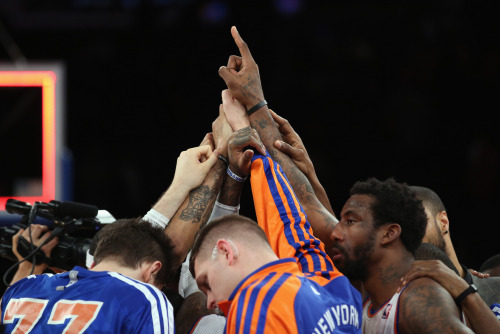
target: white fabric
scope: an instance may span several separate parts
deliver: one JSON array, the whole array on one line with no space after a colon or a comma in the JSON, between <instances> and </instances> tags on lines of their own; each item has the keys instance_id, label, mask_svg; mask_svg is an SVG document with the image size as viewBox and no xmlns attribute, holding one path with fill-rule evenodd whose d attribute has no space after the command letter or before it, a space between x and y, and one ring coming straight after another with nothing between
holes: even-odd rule
<instances>
[{"instance_id":1,"label":"white fabric","mask_svg":"<svg viewBox=\"0 0 500 334\"><path fill-rule=\"evenodd\" d=\"M393 296L390 301L381 307L379 309L374 315L370 315L371 298L367 301L363 308L362 333L365 334L391 334L398 333L398 320L396 317L400 295L406 287L406 285L401 291ZM464 314L462 311L461 319L462 323L466 324Z\"/></svg>"},{"instance_id":2,"label":"white fabric","mask_svg":"<svg viewBox=\"0 0 500 334\"><path fill-rule=\"evenodd\" d=\"M181 271L179 280L178 289L179 294L185 299L186 298L193 293L200 291L195 280L192 276L189 270L189 260L191 252L190 252L181 267Z\"/></svg>"},{"instance_id":3,"label":"white fabric","mask_svg":"<svg viewBox=\"0 0 500 334\"><path fill-rule=\"evenodd\" d=\"M150 209L147 213L143 218L145 220L149 222L154 225L164 228L169 224L170 219L154 209Z\"/></svg>"},{"instance_id":4,"label":"white fabric","mask_svg":"<svg viewBox=\"0 0 500 334\"><path fill-rule=\"evenodd\" d=\"M209 222L216 218L227 215L232 214L238 214L239 212L240 206L231 206L225 205L216 201L210 217Z\"/></svg>"},{"instance_id":5,"label":"white fabric","mask_svg":"<svg viewBox=\"0 0 500 334\"><path fill-rule=\"evenodd\" d=\"M224 333L226 322L226 318L215 314L211 314L203 317L197 324L192 334L204 334L209 333L213 334Z\"/></svg>"},{"instance_id":6,"label":"white fabric","mask_svg":"<svg viewBox=\"0 0 500 334\"><path fill-rule=\"evenodd\" d=\"M396 333L397 328L396 317L399 299L402 290L394 295L391 300L381 307L379 309L374 315L370 315L371 299L367 301L363 308L363 312L362 329L363 334L392 334Z\"/></svg>"}]
</instances>

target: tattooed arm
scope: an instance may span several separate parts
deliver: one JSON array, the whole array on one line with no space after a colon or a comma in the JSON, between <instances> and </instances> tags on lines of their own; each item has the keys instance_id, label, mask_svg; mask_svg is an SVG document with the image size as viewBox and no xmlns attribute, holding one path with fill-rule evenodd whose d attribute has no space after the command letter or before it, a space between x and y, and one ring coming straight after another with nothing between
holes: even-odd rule
<instances>
[{"instance_id":1,"label":"tattooed arm","mask_svg":"<svg viewBox=\"0 0 500 334\"><path fill-rule=\"evenodd\" d=\"M281 165L308 216L308 219L313 227L315 236L324 241L327 250L331 245L331 233L338 220L333 216L318 199L307 177L302 173L288 156L273 147L276 140L282 140L280 133L267 107L263 106L250 115L251 126L256 130L272 158ZM225 82L232 96L242 104L248 110L264 99L258 67L251 54L246 43L242 40L235 27L232 27L231 32L242 56L230 56L227 66L222 66L219 70L219 74Z\"/></svg>"},{"instance_id":2,"label":"tattooed arm","mask_svg":"<svg viewBox=\"0 0 500 334\"><path fill-rule=\"evenodd\" d=\"M323 206L333 215L335 215L332 208L328 197L316 174L314 166L303 143L301 138L286 119L278 115L273 111L270 108L269 111L275 122L284 141L279 140L275 140L274 147L289 156L300 171L306 176L310 183L316 196Z\"/></svg>"},{"instance_id":3,"label":"tattooed arm","mask_svg":"<svg viewBox=\"0 0 500 334\"><path fill-rule=\"evenodd\" d=\"M399 332L406 333L473 333L461 320L461 312L448 292L441 286L430 278L420 278L415 280L403 290L400 297L398 318Z\"/></svg>"},{"instance_id":4,"label":"tattooed arm","mask_svg":"<svg viewBox=\"0 0 500 334\"><path fill-rule=\"evenodd\" d=\"M415 261L412 265L410 269L401 280L403 287L406 283L421 277L427 277L435 281L445 289L454 300L464 291L469 287L468 283L440 260L427 260L423 261ZM500 323L491 310L478 293L471 293L462 301L460 306L466 317L468 326L476 333L500 333Z\"/></svg>"},{"instance_id":5,"label":"tattooed arm","mask_svg":"<svg viewBox=\"0 0 500 334\"><path fill-rule=\"evenodd\" d=\"M169 223L165 230L166 235L173 241L176 253L178 256L174 265L176 269L182 264L192 245L199 230L207 223L213 208L217 195L220 191L225 178L227 166L225 162L218 158L219 154L227 158L227 141L232 131L225 117L223 110L221 105L219 112L219 117L212 123L214 142L217 148L214 152L217 156L213 159L217 160L200 185L196 188L190 191L188 196L179 208Z\"/></svg>"}]
</instances>

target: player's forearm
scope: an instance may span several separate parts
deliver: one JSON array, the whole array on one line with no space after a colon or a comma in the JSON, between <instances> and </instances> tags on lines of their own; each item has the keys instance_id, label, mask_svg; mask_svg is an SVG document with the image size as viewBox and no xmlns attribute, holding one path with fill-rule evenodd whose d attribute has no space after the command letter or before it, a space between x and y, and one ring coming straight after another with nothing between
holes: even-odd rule
<instances>
[{"instance_id":1,"label":"player's forearm","mask_svg":"<svg viewBox=\"0 0 500 334\"><path fill-rule=\"evenodd\" d=\"M239 206L240 202L241 195L245 182L239 182L230 177L225 177L222 186L220 193L219 193L217 201L222 204L229 206L235 207Z\"/></svg>"},{"instance_id":2,"label":"player's forearm","mask_svg":"<svg viewBox=\"0 0 500 334\"><path fill-rule=\"evenodd\" d=\"M185 200L189 193L190 189L182 186L183 185L172 184L156 203L152 208L157 211L166 217L166 218L171 219L176 212Z\"/></svg>"},{"instance_id":3,"label":"player's forearm","mask_svg":"<svg viewBox=\"0 0 500 334\"><path fill-rule=\"evenodd\" d=\"M190 249L198 230L206 224L213 208L216 197L219 192L225 176L226 165L223 161L219 160L214 165L201 185L189 192L189 194L172 218L165 231L166 235L173 241L176 253L178 256L176 267L181 265Z\"/></svg>"},{"instance_id":4,"label":"player's forearm","mask_svg":"<svg viewBox=\"0 0 500 334\"><path fill-rule=\"evenodd\" d=\"M315 173L307 176L308 179L318 200L323 206L326 210L331 213L331 215L335 216L333 209L330 202L327 194L324 188L320 182L316 174Z\"/></svg>"},{"instance_id":5,"label":"player's forearm","mask_svg":"<svg viewBox=\"0 0 500 334\"><path fill-rule=\"evenodd\" d=\"M467 320L469 327L476 333L483 334L487 334L500 333L500 321L496 318L494 314L491 310L483 300L478 293L473 293L466 297L461 304L462 308Z\"/></svg>"},{"instance_id":6,"label":"player's forearm","mask_svg":"<svg viewBox=\"0 0 500 334\"><path fill-rule=\"evenodd\" d=\"M301 204L304 208L308 216L309 221L313 227L315 236L325 243L328 248L330 245L330 238L331 232L336 224L337 220L330 211L326 209L319 200L311 184L307 178L287 155L274 148L274 143L277 139L282 140L281 135L266 106L250 115L251 126L257 131L262 141L272 158L281 165L289 181Z\"/></svg>"}]
</instances>

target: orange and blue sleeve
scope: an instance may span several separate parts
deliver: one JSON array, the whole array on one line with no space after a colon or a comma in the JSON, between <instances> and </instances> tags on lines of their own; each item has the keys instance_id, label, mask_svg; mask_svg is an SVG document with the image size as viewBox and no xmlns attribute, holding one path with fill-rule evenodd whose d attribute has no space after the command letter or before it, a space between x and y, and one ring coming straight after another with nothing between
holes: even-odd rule
<instances>
[{"instance_id":1,"label":"orange and blue sleeve","mask_svg":"<svg viewBox=\"0 0 500 334\"><path fill-rule=\"evenodd\" d=\"M330 259L324 251L324 244L314 236L311 226L304 211L280 165L273 160L269 155L263 156L256 153L252 159L251 172L251 184L257 220L261 228L265 231L272 248L279 258L294 257L297 261L303 273L313 273L324 276L335 269Z\"/></svg>"},{"instance_id":2,"label":"orange and blue sleeve","mask_svg":"<svg viewBox=\"0 0 500 334\"><path fill-rule=\"evenodd\" d=\"M228 318L228 322L226 327L227 333L243 333L248 334L255 333L257 334L270 332L275 333L284 333L297 334L297 327L294 321L293 311L295 294L291 293L284 294L279 292L281 288L292 277L292 273L284 273L278 271L256 280L251 284L242 289L230 310L231 313Z\"/></svg>"}]
</instances>

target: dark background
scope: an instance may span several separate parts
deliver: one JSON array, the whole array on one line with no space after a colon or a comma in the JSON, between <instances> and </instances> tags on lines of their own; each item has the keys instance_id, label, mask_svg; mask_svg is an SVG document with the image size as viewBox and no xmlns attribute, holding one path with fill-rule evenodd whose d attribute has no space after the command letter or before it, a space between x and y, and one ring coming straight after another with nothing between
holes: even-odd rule
<instances>
[{"instance_id":1,"label":"dark background","mask_svg":"<svg viewBox=\"0 0 500 334\"><path fill-rule=\"evenodd\" d=\"M237 49L230 35L230 27L235 24L259 65L266 99L273 110L288 119L303 139L336 213L339 213L353 183L372 176L382 179L393 177L402 182L430 187L441 196L449 213L451 234L460 261L477 270L486 257L499 253L497 211L499 196L500 149L497 118L500 65L500 34L496 1L316 1L294 0L253 1L97 0L46 1L34 0L0 1L0 22L3 26L0 62L27 61L62 61L66 69L66 145L73 155L72 200L95 205L119 218L143 215L170 184L178 154L183 150L198 145L216 117L224 84L217 71ZM242 200L242 214L254 216L248 190ZM2 155L1 164L13 161ZM20 50L7 49L16 44Z\"/></svg>"}]
</instances>

